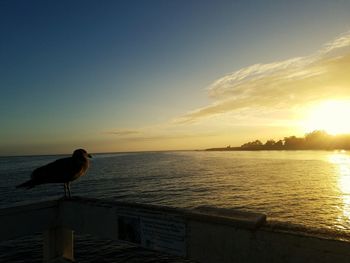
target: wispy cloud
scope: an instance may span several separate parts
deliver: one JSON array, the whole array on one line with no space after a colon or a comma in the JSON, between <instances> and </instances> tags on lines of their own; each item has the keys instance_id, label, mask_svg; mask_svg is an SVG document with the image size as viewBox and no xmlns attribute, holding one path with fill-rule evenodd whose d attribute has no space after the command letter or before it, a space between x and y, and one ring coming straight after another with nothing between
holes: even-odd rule
<instances>
[{"instance_id":1,"label":"wispy cloud","mask_svg":"<svg viewBox=\"0 0 350 263\"><path fill-rule=\"evenodd\" d=\"M119 129L115 129L117 130L108 131L103 133L108 134L122 136L126 136L137 135L141 134L141 131L139 130L129 130Z\"/></svg>"},{"instance_id":2,"label":"wispy cloud","mask_svg":"<svg viewBox=\"0 0 350 263\"><path fill-rule=\"evenodd\" d=\"M183 124L196 122L202 119L225 113L252 109L256 112L263 109L285 109L324 99L350 97L350 32L347 32L334 40L326 44L318 51L308 56L293 58L287 60L264 64L256 64L231 73L218 79L212 83L208 89L208 96L214 100L212 104L192 111L176 119L174 123L181 123Z\"/></svg>"},{"instance_id":3,"label":"wispy cloud","mask_svg":"<svg viewBox=\"0 0 350 263\"><path fill-rule=\"evenodd\" d=\"M198 137L199 136L203 136L207 137L214 136L214 134L209 132L202 132L204 131L194 133L190 131L186 130L178 130L174 125L167 123L160 124L131 130L125 129L117 129L110 131L104 133L104 134L116 136L116 137L125 141L144 141L163 140Z\"/></svg>"},{"instance_id":4,"label":"wispy cloud","mask_svg":"<svg viewBox=\"0 0 350 263\"><path fill-rule=\"evenodd\" d=\"M296 132L300 131L296 128L300 123L299 108L323 100L350 97L350 32L326 44L309 56L298 57L266 64L255 64L223 76L212 83L207 89L208 95L213 101L211 104L194 110L173 120L148 126L127 128L117 128L103 133L108 136L108 142L112 141L116 145L122 150L157 149L180 149L210 147L217 145L224 145L229 142L234 145L238 145L254 136L265 134L284 135L292 129Z\"/></svg>"}]
</instances>

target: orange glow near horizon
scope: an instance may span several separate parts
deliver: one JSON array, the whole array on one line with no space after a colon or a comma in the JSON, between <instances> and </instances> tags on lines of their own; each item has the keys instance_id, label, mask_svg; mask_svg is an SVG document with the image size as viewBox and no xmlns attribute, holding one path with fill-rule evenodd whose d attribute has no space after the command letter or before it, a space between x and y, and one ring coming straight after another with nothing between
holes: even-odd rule
<instances>
[{"instance_id":1,"label":"orange glow near horizon","mask_svg":"<svg viewBox=\"0 0 350 263\"><path fill-rule=\"evenodd\" d=\"M308 113L303 125L306 132L311 132L315 130L323 130L332 135L345 134L350 134L350 123L347 119L348 116L350 116L350 100L332 100L330 101L325 101L318 104L311 108Z\"/></svg>"}]
</instances>

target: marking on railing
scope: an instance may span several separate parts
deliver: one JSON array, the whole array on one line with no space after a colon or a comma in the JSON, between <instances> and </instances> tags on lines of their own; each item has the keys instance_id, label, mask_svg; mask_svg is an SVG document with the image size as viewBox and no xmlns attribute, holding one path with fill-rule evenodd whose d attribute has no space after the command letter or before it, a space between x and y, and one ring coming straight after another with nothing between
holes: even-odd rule
<instances>
[{"instance_id":1,"label":"marking on railing","mask_svg":"<svg viewBox=\"0 0 350 263\"><path fill-rule=\"evenodd\" d=\"M117 212L118 220L118 239L138 244L146 248L160 251L179 256L186 256L186 226L185 221L179 218L160 213L159 215L155 216L154 211L151 214L144 211L122 211Z\"/></svg>"}]
</instances>

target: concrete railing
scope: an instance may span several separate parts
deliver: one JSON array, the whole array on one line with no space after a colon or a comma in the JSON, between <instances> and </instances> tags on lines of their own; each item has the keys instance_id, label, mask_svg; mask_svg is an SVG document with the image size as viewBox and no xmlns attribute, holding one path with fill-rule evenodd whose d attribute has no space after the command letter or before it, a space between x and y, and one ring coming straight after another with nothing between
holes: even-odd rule
<instances>
[{"instance_id":1,"label":"concrete railing","mask_svg":"<svg viewBox=\"0 0 350 263\"><path fill-rule=\"evenodd\" d=\"M88 234L108 239L132 242L144 247L206 263L250 262L350 262L350 243L345 241L273 229L266 225L266 216L262 214L243 212L226 209L203 207L193 210L179 209L159 206L81 198L50 201L0 210L0 241L11 239L25 235L42 232L44 241L43 250L43 262L58 262L63 259L74 261L73 232Z\"/></svg>"}]
</instances>

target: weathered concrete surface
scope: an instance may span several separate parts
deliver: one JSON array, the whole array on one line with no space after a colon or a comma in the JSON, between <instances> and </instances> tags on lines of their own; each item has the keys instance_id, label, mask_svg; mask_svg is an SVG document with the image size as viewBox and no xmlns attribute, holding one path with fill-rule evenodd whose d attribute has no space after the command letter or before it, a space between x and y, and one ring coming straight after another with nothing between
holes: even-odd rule
<instances>
[{"instance_id":1,"label":"weathered concrete surface","mask_svg":"<svg viewBox=\"0 0 350 263\"><path fill-rule=\"evenodd\" d=\"M205 221L217 224L229 225L240 228L257 229L266 223L266 215L261 213L256 213L236 210L232 209L211 207L212 206L201 206L192 210L188 214L188 218L196 220L203 222Z\"/></svg>"},{"instance_id":2,"label":"weathered concrete surface","mask_svg":"<svg viewBox=\"0 0 350 263\"><path fill-rule=\"evenodd\" d=\"M73 251L69 243L72 238L68 232L72 230L111 240L128 240L149 248L159 249L175 255L182 255L192 260L205 263L252 262L281 262L285 263L328 262L335 263L350 262L350 242L339 240L335 237L331 238L317 236L307 233L288 231L271 228L266 221L266 216L262 214L244 212L226 209L219 209L205 206L195 210L188 210L161 206L137 204L84 198L75 198L70 200L61 200L4 210L0 211L0 226L3 240L21 235L27 234L31 231L49 231L51 238L57 239L59 243L52 243L49 238L45 241L55 245L47 245L48 252L52 253L54 247L62 255L72 255L67 257L72 259ZM57 227L67 229L68 235L55 235L54 231ZM62 246L62 240L68 244L68 246ZM9 224L8 228L3 226Z\"/></svg>"},{"instance_id":3,"label":"weathered concrete surface","mask_svg":"<svg viewBox=\"0 0 350 263\"><path fill-rule=\"evenodd\" d=\"M70 261L74 261L74 256L73 231L69 228L65 228L61 226L57 227L52 227L44 231L43 238L43 262L50 262L60 260Z\"/></svg>"},{"instance_id":4,"label":"weathered concrete surface","mask_svg":"<svg viewBox=\"0 0 350 263\"><path fill-rule=\"evenodd\" d=\"M98 205L94 205L90 202L84 203L72 201L64 201L59 204L60 209L59 220L62 226L68 227L72 229L79 234L89 234L103 238L115 240L118 240L118 222L116 214L116 208L112 206L104 204Z\"/></svg>"},{"instance_id":5,"label":"weathered concrete surface","mask_svg":"<svg viewBox=\"0 0 350 263\"><path fill-rule=\"evenodd\" d=\"M256 231L250 231L245 229L239 228L228 227L224 225L215 225L207 223L195 222L190 222L189 228L188 253L188 257L199 262L211 263L218 262L226 263L231 262L269 262L288 263L333 262L350 262L350 243L344 241L321 238L292 233L267 230L263 228Z\"/></svg>"},{"instance_id":6,"label":"weathered concrete surface","mask_svg":"<svg viewBox=\"0 0 350 263\"><path fill-rule=\"evenodd\" d=\"M59 203L56 199L55 201L47 201L28 205L9 208L1 209L0 212L0 241L3 241L26 235L33 234L33 233L42 232L52 226L57 224L58 212L57 208Z\"/></svg>"},{"instance_id":7,"label":"weathered concrete surface","mask_svg":"<svg viewBox=\"0 0 350 263\"><path fill-rule=\"evenodd\" d=\"M254 253L259 256L260 262L284 262L289 263L296 262L300 263L313 262L323 263L330 262L350 262L350 243L338 240L334 240L304 235L300 233L282 233L278 231L262 230L257 232L255 236Z\"/></svg>"}]
</instances>

